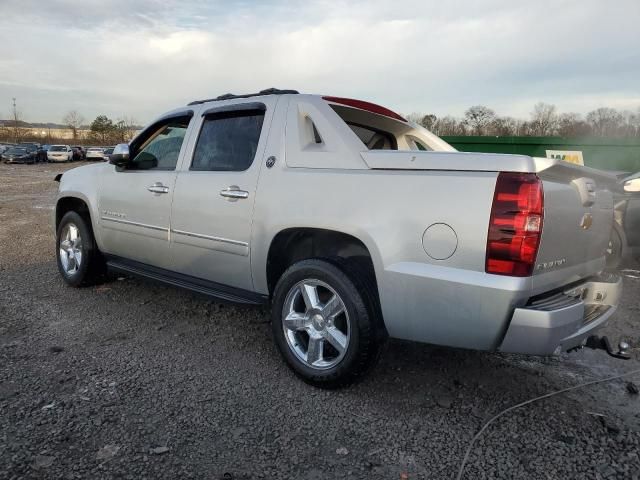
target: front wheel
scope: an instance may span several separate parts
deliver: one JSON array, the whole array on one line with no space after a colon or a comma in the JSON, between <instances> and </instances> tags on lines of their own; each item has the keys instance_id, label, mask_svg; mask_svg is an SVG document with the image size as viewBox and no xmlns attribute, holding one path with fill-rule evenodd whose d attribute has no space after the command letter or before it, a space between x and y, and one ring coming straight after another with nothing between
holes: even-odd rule
<instances>
[{"instance_id":1,"label":"front wheel","mask_svg":"<svg viewBox=\"0 0 640 480\"><path fill-rule=\"evenodd\" d=\"M97 283L104 276L105 270L104 260L95 242L90 224L76 212L71 211L65 214L59 224L56 237L56 252L58 269L65 282L70 285L76 287L88 286Z\"/></svg>"},{"instance_id":2,"label":"front wheel","mask_svg":"<svg viewBox=\"0 0 640 480\"><path fill-rule=\"evenodd\" d=\"M320 259L310 259L295 263L284 273L278 282L274 293L272 309L272 328L275 341L282 356L295 373L308 383L323 388L335 388L345 386L358 380L376 363L380 348L375 318L376 310L368 302L370 295L365 284L360 282L337 262Z\"/></svg>"}]
</instances>

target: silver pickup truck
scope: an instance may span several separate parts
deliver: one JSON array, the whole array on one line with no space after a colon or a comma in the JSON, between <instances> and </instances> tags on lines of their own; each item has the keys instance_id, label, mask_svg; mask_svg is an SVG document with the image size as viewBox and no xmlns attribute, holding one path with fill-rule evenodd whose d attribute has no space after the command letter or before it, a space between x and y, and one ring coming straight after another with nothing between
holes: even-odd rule
<instances>
[{"instance_id":1,"label":"silver pickup truck","mask_svg":"<svg viewBox=\"0 0 640 480\"><path fill-rule=\"evenodd\" d=\"M577 348L615 313L622 285L619 277L602 273L613 220L612 186L616 179L599 171L555 160L516 155L462 153L419 126L388 109L368 102L273 89L250 95L229 95L195 102L162 115L142 131L129 145L118 145L108 163L80 167L62 174L54 215L57 263L64 281L75 287L99 282L107 269L143 276L227 301L271 305L274 340L288 365L307 382L324 387L342 386L360 378L377 359L382 341L389 337L463 348L545 355Z\"/></svg>"}]
</instances>

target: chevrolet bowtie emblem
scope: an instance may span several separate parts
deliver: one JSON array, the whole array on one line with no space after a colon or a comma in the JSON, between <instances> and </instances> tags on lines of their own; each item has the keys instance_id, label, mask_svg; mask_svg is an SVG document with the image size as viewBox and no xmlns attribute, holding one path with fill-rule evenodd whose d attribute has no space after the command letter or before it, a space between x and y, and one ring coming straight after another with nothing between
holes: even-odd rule
<instances>
[{"instance_id":1,"label":"chevrolet bowtie emblem","mask_svg":"<svg viewBox=\"0 0 640 480\"><path fill-rule=\"evenodd\" d=\"M589 229L592 225L593 221L593 217L591 213L585 213L582 218L581 222L580 223L580 227L584 230L585 230Z\"/></svg>"}]
</instances>

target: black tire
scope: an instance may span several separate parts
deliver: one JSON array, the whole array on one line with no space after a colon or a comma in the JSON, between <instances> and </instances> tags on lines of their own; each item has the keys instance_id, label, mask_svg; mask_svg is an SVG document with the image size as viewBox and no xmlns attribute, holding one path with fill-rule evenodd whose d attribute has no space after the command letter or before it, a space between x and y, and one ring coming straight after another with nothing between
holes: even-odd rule
<instances>
[{"instance_id":1,"label":"black tire","mask_svg":"<svg viewBox=\"0 0 640 480\"><path fill-rule=\"evenodd\" d=\"M377 317L377 308L370 302L374 294L367 290L371 288L350 270L340 260L314 258L300 261L289 267L279 279L274 292L272 306L272 329L275 342L282 356L291 369L306 382L317 387L326 388L337 388L346 386L360 380L375 364L379 356L381 345L380 322ZM342 301L349 320L349 340L341 360L330 368L318 369L305 362L294 352L287 339L283 325L284 308L289 294L304 280L319 281L331 287Z\"/></svg>"},{"instance_id":2,"label":"black tire","mask_svg":"<svg viewBox=\"0 0 640 480\"><path fill-rule=\"evenodd\" d=\"M618 231L614 227L611 232L611 235L608 247L607 246L606 263L606 268L610 270L614 270L618 268L621 264L624 252L624 246L623 241Z\"/></svg>"},{"instance_id":3,"label":"black tire","mask_svg":"<svg viewBox=\"0 0 640 480\"><path fill-rule=\"evenodd\" d=\"M90 223L82 216L73 210L65 214L60 222L56 234L56 256L58 269L64 281L69 285L76 287L83 287L93 285L100 282L105 279L106 268L105 261L99 250L95 241ZM63 233L69 224L77 227L81 240L81 244L78 250L82 251L80 264L76 271L69 273L63 265L60 251L61 247Z\"/></svg>"}]
</instances>

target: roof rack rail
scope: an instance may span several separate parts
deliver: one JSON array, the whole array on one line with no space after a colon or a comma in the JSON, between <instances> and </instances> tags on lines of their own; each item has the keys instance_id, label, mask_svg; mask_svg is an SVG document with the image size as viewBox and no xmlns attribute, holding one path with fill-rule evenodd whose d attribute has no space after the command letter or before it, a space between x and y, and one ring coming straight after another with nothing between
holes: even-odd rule
<instances>
[{"instance_id":1,"label":"roof rack rail","mask_svg":"<svg viewBox=\"0 0 640 480\"><path fill-rule=\"evenodd\" d=\"M195 105L213 101L217 101L233 99L242 98L248 98L256 96L271 95L294 94L299 94L299 92L295 90L290 89L286 89L268 88L255 93L236 95L229 93L213 98L201 100L192 101L187 105Z\"/></svg>"}]
</instances>

